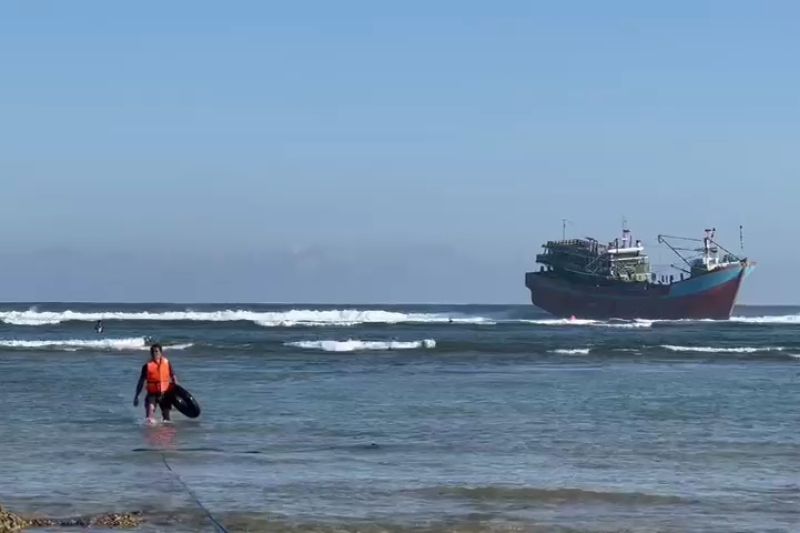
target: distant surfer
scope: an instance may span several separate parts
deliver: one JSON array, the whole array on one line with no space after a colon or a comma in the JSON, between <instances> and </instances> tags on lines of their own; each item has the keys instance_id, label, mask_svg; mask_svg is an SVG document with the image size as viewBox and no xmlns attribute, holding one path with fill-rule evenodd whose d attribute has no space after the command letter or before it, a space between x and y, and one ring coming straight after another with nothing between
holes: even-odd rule
<instances>
[{"instance_id":1,"label":"distant surfer","mask_svg":"<svg viewBox=\"0 0 800 533\"><path fill-rule=\"evenodd\" d=\"M95 329L98 334L102 333L104 328L103 322L102 320L98 320L95 325Z\"/></svg>"},{"instance_id":2,"label":"distant surfer","mask_svg":"<svg viewBox=\"0 0 800 533\"><path fill-rule=\"evenodd\" d=\"M173 386L178 384L172 365L163 354L161 345L153 344L150 348L151 360L143 365L133 401L133 406L138 406L140 394L145 383L147 384L147 394L145 400L145 409L147 421L153 422L157 404L160 408L164 422L170 420L171 402L168 395Z\"/></svg>"}]
</instances>

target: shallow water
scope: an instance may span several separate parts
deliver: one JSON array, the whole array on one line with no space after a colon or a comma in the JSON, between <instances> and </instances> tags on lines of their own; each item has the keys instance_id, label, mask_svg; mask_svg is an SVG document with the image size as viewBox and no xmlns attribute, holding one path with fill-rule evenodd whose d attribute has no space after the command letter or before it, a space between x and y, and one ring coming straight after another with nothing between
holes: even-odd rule
<instances>
[{"instance_id":1,"label":"shallow water","mask_svg":"<svg viewBox=\"0 0 800 533\"><path fill-rule=\"evenodd\" d=\"M38 305L0 307L0 399L5 408L0 433L0 502L18 512L64 517L98 512L144 510L150 523L142 530L210 531L210 522L179 480L230 530L299 530L318 529L490 531L514 527L545 530L792 531L800 529L800 461L797 456L800 389L800 308L740 308L732 322L556 321L530 307L465 306L359 307L356 312L322 306ZM161 341L183 384L200 400L204 414L195 421L176 415L174 424L143 425L142 410L131 405L136 378L146 357L145 336ZM96 319L105 319L102 335L92 330Z\"/></svg>"}]
</instances>

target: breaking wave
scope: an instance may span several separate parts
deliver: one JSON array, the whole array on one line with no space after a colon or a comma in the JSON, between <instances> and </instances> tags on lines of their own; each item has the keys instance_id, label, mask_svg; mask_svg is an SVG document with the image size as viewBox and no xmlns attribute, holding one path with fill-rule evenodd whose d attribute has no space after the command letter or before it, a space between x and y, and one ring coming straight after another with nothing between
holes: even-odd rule
<instances>
[{"instance_id":1,"label":"breaking wave","mask_svg":"<svg viewBox=\"0 0 800 533\"><path fill-rule=\"evenodd\" d=\"M767 315L763 316L732 316L729 321L756 324L800 324L800 314L792 314L790 315L781 315L771 316Z\"/></svg>"},{"instance_id":2,"label":"breaking wave","mask_svg":"<svg viewBox=\"0 0 800 533\"><path fill-rule=\"evenodd\" d=\"M0 347L9 348L34 349L50 349L68 351L76 351L81 349L98 350L114 350L118 351L133 350L143 350L148 349L149 345L146 339L142 337L87 340L77 339L53 340L0 340ZM192 342L183 344L165 345L163 350L182 350L193 346Z\"/></svg>"},{"instance_id":3,"label":"breaking wave","mask_svg":"<svg viewBox=\"0 0 800 533\"><path fill-rule=\"evenodd\" d=\"M197 321L212 322L249 321L265 327L316 326L348 326L360 324L434 323L480 324L484 323L493 324L493 320L480 316L465 316L437 313L410 313L381 310L360 310L356 309L326 310L300 309L284 311L261 312L246 310L196 311L132 312L77 312L68 310L59 312L31 310L22 311L0 311L0 321L13 325L36 326L56 324L71 321L95 322L99 320L140 321Z\"/></svg>"},{"instance_id":4,"label":"breaking wave","mask_svg":"<svg viewBox=\"0 0 800 533\"><path fill-rule=\"evenodd\" d=\"M622 328L626 329L631 328L647 328L651 327L654 321L650 320L640 319L629 321L606 321L587 319L583 319L549 318L547 319L529 319L519 320L519 322L547 326L594 326L601 327Z\"/></svg>"},{"instance_id":5,"label":"breaking wave","mask_svg":"<svg viewBox=\"0 0 800 533\"><path fill-rule=\"evenodd\" d=\"M591 348L577 348L573 349L556 349L551 351L551 353L567 355L584 355L589 354Z\"/></svg>"},{"instance_id":6,"label":"breaking wave","mask_svg":"<svg viewBox=\"0 0 800 533\"><path fill-rule=\"evenodd\" d=\"M601 322L595 325L613 328L633 329L640 328L649 328L653 326L654 320L637 319L632 321L619 321Z\"/></svg>"},{"instance_id":7,"label":"breaking wave","mask_svg":"<svg viewBox=\"0 0 800 533\"><path fill-rule=\"evenodd\" d=\"M245 309L203 310L124 311L46 311L33 308L26 310L0 310L0 322L20 326L38 326L53 325L65 322L125 321L200 322L249 322L265 327L321 326L354 326L364 324L423 324L502 325L527 324L546 327L577 326L629 329L650 328L656 323L660 325L692 323L724 323L729 321L701 320L598 320L594 319L514 316L507 313L497 313L478 311L474 314L462 313L457 311L443 312L418 312L382 309L359 309L355 308L327 309L304 308L264 311ZM800 314L749 316L733 316L729 322L747 324L773 324L800 325Z\"/></svg>"},{"instance_id":8,"label":"breaking wave","mask_svg":"<svg viewBox=\"0 0 800 533\"><path fill-rule=\"evenodd\" d=\"M596 320L584 319L548 318L541 319L520 319L519 322L530 324L550 326L557 326L564 325L569 326L592 325L600 324L602 322Z\"/></svg>"},{"instance_id":9,"label":"breaking wave","mask_svg":"<svg viewBox=\"0 0 800 533\"><path fill-rule=\"evenodd\" d=\"M432 339L428 339L413 341L367 341L350 339L345 341L327 340L306 341L288 342L283 344L286 346L314 350L320 350L328 352L347 352L368 350L375 351L403 350L418 349L432 349L436 347L436 341Z\"/></svg>"},{"instance_id":10,"label":"breaking wave","mask_svg":"<svg viewBox=\"0 0 800 533\"><path fill-rule=\"evenodd\" d=\"M698 346L661 345L662 348L676 352L689 352L712 353L752 353L770 351L781 351L785 349L782 347L772 347L768 346L764 347L720 347Z\"/></svg>"},{"instance_id":11,"label":"breaking wave","mask_svg":"<svg viewBox=\"0 0 800 533\"><path fill-rule=\"evenodd\" d=\"M364 324L463 324L471 325L526 324L542 326L589 326L619 328L650 328L654 321L641 319L633 320L613 320L607 321L587 319L545 318L523 318L495 316L468 315L457 313L406 312L375 309L298 309L275 311L256 311L244 309L232 309L212 311L138 311L134 312L118 311L83 312L75 311L42 311L31 309L23 311L0 311L0 321L11 325L30 326L52 325L71 321L94 322L99 321L165 321L231 322L242 321L250 322L265 327L324 326L354 326Z\"/></svg>"}]
</instances>

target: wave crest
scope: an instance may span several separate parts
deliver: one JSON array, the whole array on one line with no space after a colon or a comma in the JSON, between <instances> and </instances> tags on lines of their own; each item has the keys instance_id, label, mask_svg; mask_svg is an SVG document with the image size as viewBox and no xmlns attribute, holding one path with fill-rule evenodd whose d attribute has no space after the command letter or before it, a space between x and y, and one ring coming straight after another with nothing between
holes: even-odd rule
<instances>
[{"instance_id":1,"label":"wave crest","mask_svg":"<svg viewBox=\"0 0 800 533\"><path fill-rule=\"evenodd\" d=\"M432 349L436 347L436 341L432 339L428 339L413 341L369 341L349 339L344 341L329 340L300 341L283 343L284 345L297 348L313 350L320 350L328 352L343 352L362 351L366 350L375 351L405 350L418 349Z\"/></svg>"},{"instance_id":2,"label":"wave crest","mask_svg":"<svg viewBox=\"0 0 800 533\"><path fill-rule=\"evenodd\" d=\"M98 350L112 350L119 351L148 349L149 345L146 339L142 337L133 337L112 339L114 338L87 340L83 339L45 340L0 340L0 347L28 349L49 349L67 351L76 351L81 349ZM182 350L191 347L193 343L184 343L186 344L165 345L164 350Z\"/></svg>"},{"instance_id":3,"label":"wave crest","mask_svg":"<svg viewBox=\"0 0 800 533\"><path fill-rule=\"evenodd\" d=\"M676 352L688 352L711 353L752 353L770 351L783 351L784 347L765 346L767 347L719 347L697 346L660 345L662 348Z\"/></svg>"},{"instance_id":4,"label":"wave crest","mask_svg":"<svg viewBox=\"0 0 800 533\"><path fill-rule=\"evenodd\" d=\"M214 322L247 321L266 327L286 327L302 325L315 326L346 326L369 323L387 324L408 323L443 323L472 324L493 323L489 318L478 316L460 316L438 313L408 313L395 311L347 309L331 310L299 309L284 311L268 311L264 312L245 310L196 311L130 312L105 311L101 312L77 312L69 310L58 312L31 309L24 311L0 311L0 321L13 325L34 326L48 325L71 321L95 322L99 320L110 321L193 321Z\"/></svg>"},{"instance_id":5,"label":"wave crest","mask_svg":"<svg viewBox=\"0 0 800 533\"><path fill-rule=\"evenodd\" d=\"M630 329L652 327L654 320L637 319L629 321L627 320L616 320L605 321L589 319L585 319L547 318L548 319L527 319L519 320L519 322L538 325L549 326L591 326Z\"/></svg>"},{"instance_id":6,"label":"wave crest","mask_svg":"<svg viewBox=\"0 0 800 533\"><path fill-rule=\"evenodd\" d=\"M552 353L566 355L586 355L590 353L591 348L576 348L572 349L555 349L550 352Z\"/></svg>"},{"instance_id":7,"label":"wave crest","mask_svg":"<svg viewBox=\"0 0 800 533\"><path fill-rule=\"evenodd\" d=\"M779 315L771 316L767 315L761 316L734 316L730 318L730 321L737 322L757 324L800 324L800 314L794 314L790 315Z\"/></svg>"}]
</instances>

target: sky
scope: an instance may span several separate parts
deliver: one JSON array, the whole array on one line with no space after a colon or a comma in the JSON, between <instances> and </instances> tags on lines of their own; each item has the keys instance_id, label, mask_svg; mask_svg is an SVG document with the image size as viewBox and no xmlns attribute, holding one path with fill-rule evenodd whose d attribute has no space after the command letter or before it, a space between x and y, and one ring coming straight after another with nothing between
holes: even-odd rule
<instances>
[{"instance_id":1,"label":"sky","mask_svg":"<svg viewBox=\"0 0 800 533\"><path fill-rule=\"evenodd\" d=\"M744 304L800 304L799 250L795 243L800 224L800 39L798 2L682 1L659 3L631 1L247 2L11 2L0 5L0 301L180 301L370 303L528 303L524 277L543 241L560 237L564 218L569 236L611 240L619 234L623 218L659 265L673 260L655 241L659 233L700 236L705 227L716 227L722 243L739 253L739 225L744 226L744 253L759 264L741 292Z\"/></svg>"}]
</instances>

